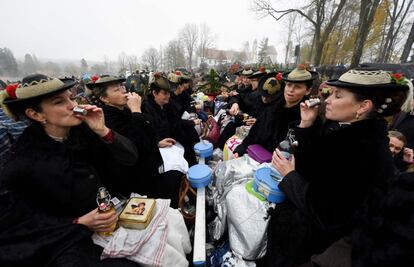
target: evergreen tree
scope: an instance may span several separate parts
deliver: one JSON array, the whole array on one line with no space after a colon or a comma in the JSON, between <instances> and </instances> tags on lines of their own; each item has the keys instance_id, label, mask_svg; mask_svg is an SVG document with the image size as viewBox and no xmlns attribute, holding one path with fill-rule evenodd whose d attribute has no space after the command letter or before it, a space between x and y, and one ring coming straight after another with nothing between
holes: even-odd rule
<instances>
[{"instance_id":1,"label":"evergreen tree","mask_svg":"<svg viewBox=\"0 0 414 267\"><path fill-rule=\"evenodd\" d=\"M268 38L266 37L265 39L264 37L260 43L258 55L258 63L261 64L264 62L266 57L267 57L268 49Z\"/></svg>"},{"instance_id":2,"label":"evergreen tree","mask_svg":"<svg viewBox=\"0 0 414 267\"><path fill-rule=\"evenodd\" d=\"M23 71L24 75L27 75L35 73L37 69L37 67L31 55L26 53L25 58L23 65Z\"/></svg>"},{"instance_id":3,"label":"evergreen tree","mask_svg":"<svg viewBox=\"0 0 414 267\"><path fill-rule=\"evenodd\" d=\"M18 66L15 58L11 50L7 48L0 48L0 75L17 76L18 72Z\"/></svg>"},{"instance_id":4,"label":"evergreen tree","mask_svg":"<svg viewBox=\"0 0 414 267\"><path fill-rule=\"evenodd\" d=\"M84 73L88 72L88 66L87 62L83 57L81 60L81 64L80 69L81 67L81 72Z\"/></svg>"}]
</instances>

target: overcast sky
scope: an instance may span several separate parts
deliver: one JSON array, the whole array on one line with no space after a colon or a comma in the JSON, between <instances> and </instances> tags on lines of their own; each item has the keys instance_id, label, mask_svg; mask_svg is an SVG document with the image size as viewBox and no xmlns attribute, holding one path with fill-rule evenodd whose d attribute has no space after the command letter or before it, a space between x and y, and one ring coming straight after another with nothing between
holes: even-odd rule
<instances>
[{"instance_id":1,"label":"overcast sky","mask_svg":"<svg viewBox=\"0 0 414 267\"><path fill-rule=\"evenodd\" d=\"M106 56L113 60L117 60L117 55L121 52L141 56L143 51L152 46L158 49L161 45L165 46L169 41L177 36L180 29L187 23L206 23L217 37L215 46L220 49L233 49L240 50L243 42L248 41L252 42L255 38L259 41L264 37L269 37L269 44L276 46L280 61L283 57L283 48L287 36L285 22L277 22L271 18L259 19L251 10L252 0L156 0L65 0L0 0L1 15L0 30L0 47L7 47L11 49L17 58L21 58L27 53L35 54L38 58L57 59L77 59L96 60L101 61ZM278 5L291 1L277 0Z\"/></svg>"}]
</instances>

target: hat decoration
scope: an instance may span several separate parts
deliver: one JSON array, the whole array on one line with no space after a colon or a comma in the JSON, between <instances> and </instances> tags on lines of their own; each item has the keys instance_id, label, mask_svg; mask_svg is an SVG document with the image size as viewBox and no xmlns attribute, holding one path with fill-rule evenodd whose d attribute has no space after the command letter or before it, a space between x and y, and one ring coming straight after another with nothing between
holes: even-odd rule
<instances>
[{"instance_id":1,"label":"hat decoration","mask_svg":"<svg viewBox=\"0 0 414 267\"><path fill-rule=\"evenodd\" d=\"M94 83L100 78L99 75L93 75L91 78L91 82Z\"/></svg>"},{"instance_id":2,"label":"hat decoration","mask_svg":"<svg viewBox=\"0 0 414 267\"><path fill-rule=\"evenodd\" d=\"M404 74L398 73L394 73L396 74L391 74L391 82L396 84L403 85L408 85L408 79L407 79L402 75Z\"/></svg>"},{"instance_id":3,"label":"hat decoration","mask_svg":"<svg viewBox=\"0 0 414 267\"><path fill-rule=\"evenodd\" d=\"M278 81L282 81L282 72L278 72L276 76L276 78Z\"/></svg>"},{"instance_id":4,"label":"hat decoration","mask_svg":"<svg viewBox=\"0 0 414 267\"><path fill-rule=\"evenodd\" d=\"M84 73L82 76L82 81L85 83L87 83L91 81L91 77L88 73Z\"/></svg>"},{"instance_id":5,"label":"hat decoration","mask_svg":"<svg viewBox=\"0 0 414 267\"><path fill-rule=\"evenodd\" d=\"M10 98L15 98L13 99L17 98L16 93L16 89L18 88L19 84L20 83L14 83L16 84L12 84L6 85L8 86L4 89L7 93Z\"/></svg>"},{"instance_id":6,"label":"hat decoration","mask_svg":"<svg viewBox=\"0 0 414 267\"><path fill-rule=\"evenodd\" d=\"M3 110L4 113L9 117L15 120L16 120L16 118L12 112L9 109L3 102L5 99L9 98L16 99L16 90L19 85L19 83L14 83L16 84L11 84L7 85L5 89L1 91L0 92L0 105Z\"/></svg>"}]
</instances>

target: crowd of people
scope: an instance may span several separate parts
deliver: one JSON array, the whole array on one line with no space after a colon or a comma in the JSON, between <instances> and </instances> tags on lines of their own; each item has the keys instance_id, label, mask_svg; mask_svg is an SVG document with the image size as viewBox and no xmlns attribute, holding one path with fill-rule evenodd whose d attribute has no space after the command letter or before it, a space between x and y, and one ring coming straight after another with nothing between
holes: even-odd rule
<instances>
[{"instance_id":1,"label":"crowd of people","mask_svg":"<svg viewBox=\"0 0 414 267\"><path fill-rule=\"evenodd\" d=\"M168 73L153 72L142 82L129 78L106 75L59 79L40 74L32 74L0 90L0 264L6 266L140 266L126 258L100 260L101 248L92 242L91 235L95 232L107 232L118 218L116 212L98 213L95 194L102 185L115 195L128 198L131 193L172 200L170 206L175 209L179 207L180 186L189 167L198 163L193 147L202 138L206 138L203 128L211 126L211 117L221 113L228 119L213 121L220 131L213 142L216 148L224 150L228 139L234 136L239 127L247 128L248 132L238 146L231 150L232 158L239 158L246 154L250 145L257 144L273 154L271 165L284 177L278 186L287 199L269 211L270 221L267 231L267 254L256 262L257 266L320 266L413 266L414 244L414 177L413 173L414 123L412 82L404 76L370 68L350 69L337 79L321 83L319 73L302 64L289 72L282 72L246 67L235 70L223 80L215 94L200 101L199 92L213 87L203 75L180 71ZM280 149L280 143L288 137L295 140L292 157L286 158ZM306 104L318 97L320 104L313 106Z\"/></svg>"}]
</instances>

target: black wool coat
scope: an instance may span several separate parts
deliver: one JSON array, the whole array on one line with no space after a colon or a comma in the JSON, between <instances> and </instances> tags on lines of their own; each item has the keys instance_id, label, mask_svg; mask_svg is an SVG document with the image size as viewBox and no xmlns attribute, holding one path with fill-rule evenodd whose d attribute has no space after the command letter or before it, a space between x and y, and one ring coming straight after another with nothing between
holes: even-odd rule
<instances>
[{"instance_id":1,"label":"black wool coat","mask_svg":"<svg viewBox=\"0 0 414 267\"><path fill-rule=\"evenodd\" d=\"M352 234L352 266L357 267L362 267L366 266L375 267L394 266L405 267L414 266L414 227L413 223L414 219L414 173L399 173L391 182L386 191L382 190L377 190L370 201L370 205L360 213L358 223Z\"/></svg>"},{"instance_id":2,"label":"black wool coat","mask_svg":"<svg viewBox=\"0 0 414 267\"><path fill-rule=\"evenodd\" d=\"M327 122L320 130L317 126L304 129L296 128L295 134L299 144L296 153L296 169L284 177L279 187L286 195L287 199L284 203L277 206L273 212L269 226L269 243L267 255L267 266L297 266L308 261L311 255L321 253L330 245L342 237L350 234L355 222L357 212L364 207L365 202L376 188L385 187L388 179L392 177L394 173L392 158L388 146L389 141L387 135L386 124L384 120L370 119L356 122L342 128L336 123Z\"/></svg>"},{"instance_id":3,"label":"black wool coat","mask_svg":"<svg viewBox=\"0 0 414 267\"><path fill-rule=\"evenodd\" d=\"M249 145L255 144L259 144L270 152L273 152L280 142L284 140L286 137L290 124L299 120L300 120L300 108L299 104L289 108L285 108L285 100L283 98L267 104L262 104L262 110L255 123L250 130L248 135L239 146L235 149L234 153L238 153L239 156L245 154Z\"/></svg>"},{"instance_id":4,"label":"black wool coat","mask_svg":"<svg viewBox=\"0 0 414 267\"><path fill-rule=\"evenodd\" d=\"M117 161L127 166L135 164L137 157L137 153L132 143L124 137L114 131L114 142L106 143L102 140L84 124L71 128L69 138L62 143L54 140L46 134L41 125L33 122L23 133L11 151L11 156L0 174L0 266L25 266L29 265L44 266L65 256L65 266L77 266L82 265L91 260L90 266L95 266L99 264L99 255L84 253L78 248L80 243L86 249L96 250L90 238L91 232L81 224L72 224L73 218L81 216L97 208L96 198L97 192L113 163Z\"/></svg>"},{"instance_id":5,"label":"black wool coat","mask_svg":"<svg viewBox=\"0 0 414 267\"><path fill-rule=\"evenodd\" d=\"M253 91L251 87L251 86L247 87L242 89L244 90L238 90L239 94L230 98L228 102L228 106L230 109L233 104L234 103L238 103L241 111L255 118L257 118L258 115L260 111L262 104L261 96L259 95L258 90Z\"/></svg>"},{"instance_id":6,"label":"black wool coat","mask_svg":"<svg viewBox=\"0 0 414 267\"><path fill-rule=\"evenodd\" d=\"M96 208L96 195L99 187L103 185L102 180L114 179L117 177L107 177L111 172L112 164L115 160L127 166L133 165L137 160L137 152L131 141L114 131L114 143L105 143L84 124L72 128L68 140L62 143L54 140L46 134L41 125L34 123L25 130L12 151L12 155L1 174L1 181L12 190L25 199L29 199L36 206L54 215L72 218L81 216Z\"/></svg>"},{"instance_id":7,"label":"black wool coat","mask_svg":"<svg viewBox=\"0 0 414 267\"><path fill-rule=\"evenodd\" d=\"M185 111L190 112L195 112L195 108L191 108L191 103L193 100L189 93L186 91L185 91L178 95L175 95L173 92L171 95L170 101L172 105L175 109L178 115L181 116L182 116Z\"/></svg>"},{"instance_id":8,"label":"black wool coat","mask_svg":"<svg viewBox=\"0 0 414 267\"><path fill-rule=\"evenodd\" d=\"M134 143L139 155L138 161L131 167L113 168L114 174L121 179L113 179L105 182L122 194L128 197L131 192L135 192L144 195L154 196L155 192L155 187L159 178L159 174L163 167L163 161L158 147L158 143L154 129L149 120L143 113L133 112L126 108L122 110L111 106L105 105L103 109L105 117L105 122L108 127L128 138Z\"/></svg>"},{"instance_id":9,"label":"black wool coat","mask_svg":"<svg viewBox=\"0 0 414 267\"><path fill-rule=\"evenodd\" d=\"M173 138L182 144L185 148L192 149L193 144L198 141L198 135L196 136L196 132L194 128L194 122L187 120L182 120L176 109L171 103L165 104L162 108L157 104L152 96L149 96L147 100L143 102L142 107L142 111L147 117L153 126L155 131L158 142L165 138ZM193 131L189 131L192 129Z\"/></svg>"}]
</instances>

